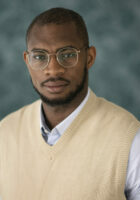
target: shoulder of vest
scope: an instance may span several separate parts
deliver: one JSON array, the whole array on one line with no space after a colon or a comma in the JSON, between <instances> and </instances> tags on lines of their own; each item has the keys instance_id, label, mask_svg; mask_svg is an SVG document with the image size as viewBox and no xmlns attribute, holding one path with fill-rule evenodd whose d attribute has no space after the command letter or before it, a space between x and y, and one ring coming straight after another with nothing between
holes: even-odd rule
<instances>
[{"instance_id":1,"label":"shoulder of vest","mask_svg":"<svg viewBox=\"0 0 140 200\"><path fill-rule=\"evenodd\" d=\"M117 122L123 122L123 120L129 123L133 121L139 124L139 122L134 115L125 109L105 99L101 97L97 97L91 90L90 98L89 96L89 101L87 103L89 107L89 112L90 110L92 115L92 106L95 112L99 114L97 115L103 118L103 120L111 119L117 120L119 121Z\"/></svg>"},{"instance_id":2,"label":"shoulder of vest","mask_svg":"<svg viewBox=\"0 0 140 200\"><path fill-rule=\"evenodd\" d=\"M25 116L29 114L29 113L35 111L33 112L37 111L37 113L40 108L41 100L38 100L34 102L19 109L18 110L11 113L4 118L0 121L0 127L9 125L15 124L15 122L19 123L17 122L23 117L21 116Z\"/></svg>"}]
</instances>

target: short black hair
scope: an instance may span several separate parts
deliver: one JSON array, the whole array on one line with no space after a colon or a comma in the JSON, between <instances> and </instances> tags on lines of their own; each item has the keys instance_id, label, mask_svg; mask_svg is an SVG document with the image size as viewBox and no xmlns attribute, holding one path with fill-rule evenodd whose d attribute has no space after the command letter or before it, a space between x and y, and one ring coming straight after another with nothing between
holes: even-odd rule
<instances>
[{"instance_id":1,"label":"short black hair","mask_svg":"<svg viewBox=\"0 0 140 200\"><path fill-rule=\"evenodd\" d=\"M76 25L77 31L79 35L79 36L83 41L85 46L88 47L89 45L89 41L87 29L85 23L83 19L79 14L72 10L64 8L58 7L56 8L52 8L42 13L35 17L29 26L26 33L26 43L28 43L29 36L31 32L34 25L39 25L41 26L49 24L58 24L56 25L72 22Z\"/></svg>"}]
</instances>

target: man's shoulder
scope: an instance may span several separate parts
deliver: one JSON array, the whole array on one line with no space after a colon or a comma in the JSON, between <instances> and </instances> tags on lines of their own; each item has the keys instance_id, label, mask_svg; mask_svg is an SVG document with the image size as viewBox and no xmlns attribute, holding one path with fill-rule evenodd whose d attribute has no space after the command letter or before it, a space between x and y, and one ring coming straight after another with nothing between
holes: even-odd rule
<instances>
[{"instance_id":1,"label":"man's shoulder","mask_svg":"<svg viewBox=\"0 0 140 200\"><path fill-rule=\"evenodd\" d=\"M88 123L94 126L95 123L97 125L95 126L103 130L107 130L106 128L108 127L111 132L112 133L117 135L118 136L122 136L122 132L124 136L124 138L129 134L127 133L131 133L130 136L132 133L132 138L136 133L137 131L140 127L140 123L138 119L131 113L125 109L101 97L97 97L92 91L89 99L87 117L88 115L87 119Z\"/></svg>"},{"instance_id":2,"label":"man's shoulder","mask_svg":"<svg viewBox=\"0 0 140 200\"><path fill-rule=\"evenodd\" d=\"M125 108L121 107L121 106L107 100L102 98L102 100L100 101L104 102L104 107L106 107L106 109L110 114L111 112L112 116L116 117L117 119L117 117L121 119L122 120L126 118L129 120L139 121L138 120L134 115L135 114L133 114Z\"/></svg>"},{"instance_id":3,"label":"man's shoulder","mask_svg":"<svg viewBox=\"0 0 140 200\"><path fill-rule=\"evenodd\" d=\"M130 112L124 108L106 99L102 97L97 97L91 90L91 98L93 102L93 105L95 100L96 102L96 108L98 113L101 112L104 117L104 119L107 118L112 118L112 120L117 120L121 122L124 122L121 120L133 121L137 121L138 123L138 119Z\"/></svg>"},{"instance_id":4,"label":"man's shoulder","mask_svg":"<svg viewBox=\"0 0 140 200\"><path fill-rule=\"evenodd\" d=\"M35 113L35 110L39 110L40 108L41 101L40 100L36 100L36 101L30 104L26 105L19 109L9 114L0 121L0 127L8 124L12 124L11 125L20 120L21 120L21 119L24 115L24 118L28 115L34 111Z\"/></svg>"}]
</instances>

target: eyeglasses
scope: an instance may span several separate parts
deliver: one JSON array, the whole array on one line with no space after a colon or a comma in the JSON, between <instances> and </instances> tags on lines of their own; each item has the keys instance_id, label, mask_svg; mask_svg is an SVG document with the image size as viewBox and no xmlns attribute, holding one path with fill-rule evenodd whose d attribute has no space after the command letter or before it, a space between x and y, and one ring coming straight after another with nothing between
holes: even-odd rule
<instances>
[{"instance_id":1,"label":"eyeglasses","mask_svg":"<svg viewBox=\"0 0 140 200\"><path fill-rule=\"evenodd\" d=\"M79 54L81 49L84 49L82 48L78 49L71 47L65 47L67 48L63 48L59 49L56 53L48 53L47 51L43 50L33 50L29 52L27 50L28 57L28 61L32 69L37 70L44 70L48 65L50 61L52 55L55 55L57 60L59 64L65 68L69 68L73 67L77 64L78 60L78 54Z\"/></svg>"}]
</instances>

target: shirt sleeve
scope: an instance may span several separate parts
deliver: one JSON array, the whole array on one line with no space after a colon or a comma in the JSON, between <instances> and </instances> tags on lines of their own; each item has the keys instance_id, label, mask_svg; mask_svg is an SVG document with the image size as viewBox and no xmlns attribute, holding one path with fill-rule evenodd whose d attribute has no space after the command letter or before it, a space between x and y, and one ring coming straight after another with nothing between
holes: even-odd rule
<instances>
[{"instance_id":1,"label":"shirt sleeve","mask_svg":"<svg viewBox=\"0 0 140 200\"><path fill-rule=\"evenodd\" d=\"M139 129L136 134L132 143L132 145L130 151L128 163L127 172L126 183L125 188L125 192L127 200L140 200L140 129Z\"/></svg>"}]
</instances>

